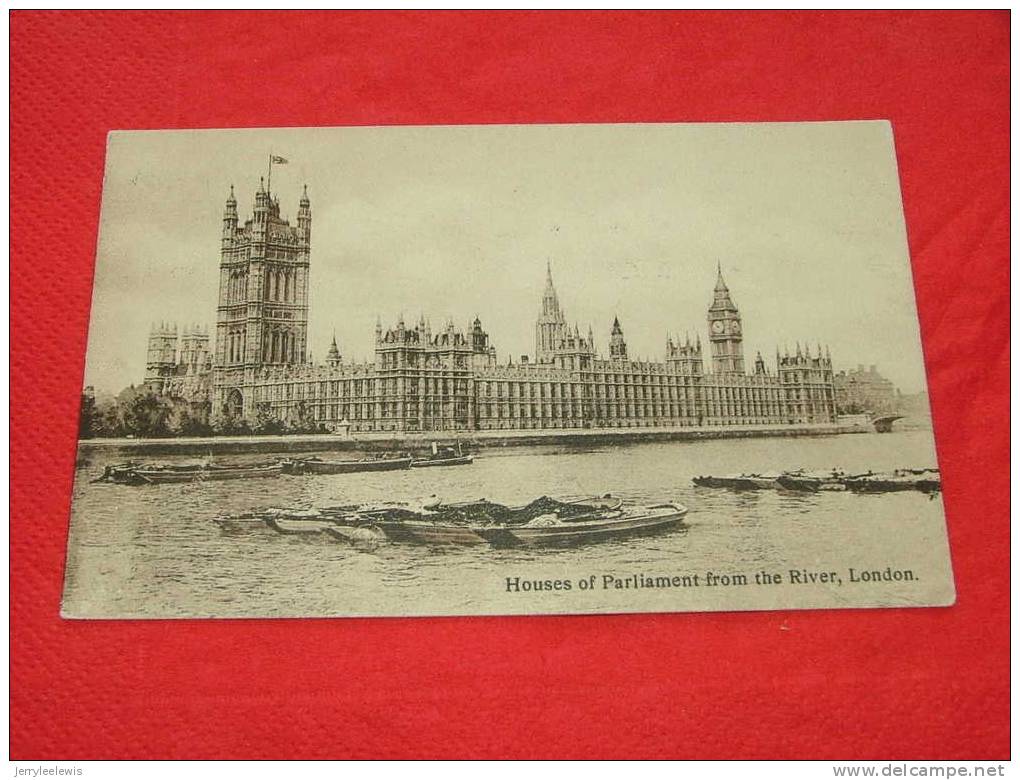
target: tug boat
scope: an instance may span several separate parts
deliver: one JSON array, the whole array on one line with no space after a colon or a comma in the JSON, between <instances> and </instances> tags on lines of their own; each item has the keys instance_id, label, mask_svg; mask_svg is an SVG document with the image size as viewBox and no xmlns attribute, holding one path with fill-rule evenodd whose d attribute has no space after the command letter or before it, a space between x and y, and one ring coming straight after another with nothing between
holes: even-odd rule
<instances>
[{"instance_id":1,"label":"tug boat","mask_svg":"<svg viewBox=\"0 0 1020 780\"><path fill-rule=\"evenodd\" d=\"M431 454L425 458L412 460L409 465L413 468L465 465L473 463L473 456L469 454L464 454L459 443L456 448L448 446L440 446L433 442Z\"/></svg>"},{"instance_id":2,"label":"tug boat","mask_svg":"<svg viewBox=\"0 0 1020 780\"><path fill-rule=\"evenodd\" d=\"M356 460L342 461L329 460L315 457L288 460L284 464L284 473L298 475L306 474L319 475L341 474L361 472L375 472L407 469L412 465L412 457L405 455L386 455L382 457L368 457Z\"/></svg>"},{"instance_id":3,"label":"tug boat","mask_svg":"<svg viewBox=\"0 0 1020 780\"><path fill-rule=\"evenodd\" d=\"M102 476L95 481L101 481L135 485L196 482L241 479L276 477L283 473L284 463L277 461L268 463L254 464L227 464L205 463L181 464L136 464L130 463L107 466Z\"/></svg>"}]
</instances>

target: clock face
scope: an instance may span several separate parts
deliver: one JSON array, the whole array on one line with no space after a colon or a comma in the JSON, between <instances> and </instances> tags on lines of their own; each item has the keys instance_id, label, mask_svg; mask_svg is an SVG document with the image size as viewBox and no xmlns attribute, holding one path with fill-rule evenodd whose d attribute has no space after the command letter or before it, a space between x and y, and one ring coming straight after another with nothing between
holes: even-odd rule
<instances>
[{"instance_id":1,"label":"clock face","mask_svg":"<svg viewBox=\"0 0 1020 780\"><path fill-rule=\"evenodd\" d=\"M717 334L721 334L725 328L724 324L721 320L717 320L712 323L712 331Z\"/></svg>"},{"instance_id":2,"label":"clock face","mask_svg":"<svg viewBox=\"0 0 1020 780\"><path fill-rule=\"evenodd\" d=\"M733 321L730 326L730 332L735 335L739 334L741 330L740 321Z\"/></svg>"}]
</instances>

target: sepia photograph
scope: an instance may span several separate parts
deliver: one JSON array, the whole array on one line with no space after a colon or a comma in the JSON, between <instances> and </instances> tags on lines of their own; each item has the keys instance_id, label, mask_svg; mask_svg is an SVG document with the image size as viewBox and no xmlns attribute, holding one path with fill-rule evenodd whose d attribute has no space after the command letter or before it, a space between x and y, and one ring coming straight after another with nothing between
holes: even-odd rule
<instances>
[{"instance_id":1,"label":"sepia photograph","mask_svg":"<svg viewBox=\"0 0 1020 780\"><path fill-rule=\"evenodd\" d=\"M552 614L945 606L955 595L892 131L887 121L793 123L436 126L113 132L109 134L62 606L66 618L213 618Z\"/></svg>"}]
</instances>

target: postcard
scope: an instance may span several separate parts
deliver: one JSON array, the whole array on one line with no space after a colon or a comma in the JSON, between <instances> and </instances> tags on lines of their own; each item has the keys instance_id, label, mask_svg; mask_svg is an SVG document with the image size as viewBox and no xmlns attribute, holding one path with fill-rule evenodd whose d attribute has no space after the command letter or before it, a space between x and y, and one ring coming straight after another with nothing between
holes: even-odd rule
<instances>
[{"instance_id":1,"label":"postcard","mask_svg":"<svg viewBox=\"0 0 1020 780\"><path fill-rule=\"evenodd\" d=\"M62 610L67 618L174 618L510 615L951 605L955 595L891 125L885 121L797 123L384 127L114 132L109 135Z\"/></svg>"}]
</instances>

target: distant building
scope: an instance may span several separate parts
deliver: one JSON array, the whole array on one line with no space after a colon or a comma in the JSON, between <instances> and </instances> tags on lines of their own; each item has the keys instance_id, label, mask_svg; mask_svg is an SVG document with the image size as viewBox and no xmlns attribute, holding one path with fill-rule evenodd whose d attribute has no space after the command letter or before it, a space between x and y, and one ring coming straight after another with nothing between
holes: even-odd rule
<instances>
[{"instance_id":1,"label":"distant building","mask_svg":"<svg viewBox=\"0 0 1020 780\"><path fill-rule=\"evenodd\" d=\"M855 370L838 372L834 377L837 409L840 414L850 414L866 412L876 414L888 414L897 411L898 393L892 382L879 373L875 364L865 369L864 365L859 365Z\"/></svg>"},{"instance_id":2,"label":"distant building","mask_svg":"<svg viewBox=\"0 0 1020 780\"><path fill-rule=\"evenodd\" d=\"M201 326L186 327L178 336L178 327L176 323L161 322L152 326L149 332L144 387L150 392L178 397L197 402L208 399L209 395L213 357L209 349L209 331Z\"/></svg>"},{"instance_id":3,"label":"distant building","mask_svg":"<svg viewBox=\"0 0 1020 780\"><path fill-rule=\"evenodd\" d=\"M261 185L255 197L253 216L240 226L232 187L224 212L215 346L208 371L213 415L249 419L268 414L285 420L299 410L329 429L371 432L402 432L830 424L836 420L836 396L830 355L819 346L813 354L799 344L794 353L778 354L771 373L757 353L752 374L745 373L742 321L720 269L707 316L711 363L706 373L701 339L665 337L665 360L642 361L630 359L622 325L615 317L609 336L608 359L600 356L591 326L584 333L565 319L548 265L535 333L535 358L501 364L479 317L465 333L450 322L435 331L424 317L411 326L401 318L393 328L376 324L374 360L367 362L345 362L334 336L324 364L314 364L306 358L310 254L311 208L306 189L299 203L296 228L280 217L279 203ZM175 355L176 331L160 326L150 337L147 385L169 387L183 364L191 370L198 344Z\"/></svg>"}]
</instances>

